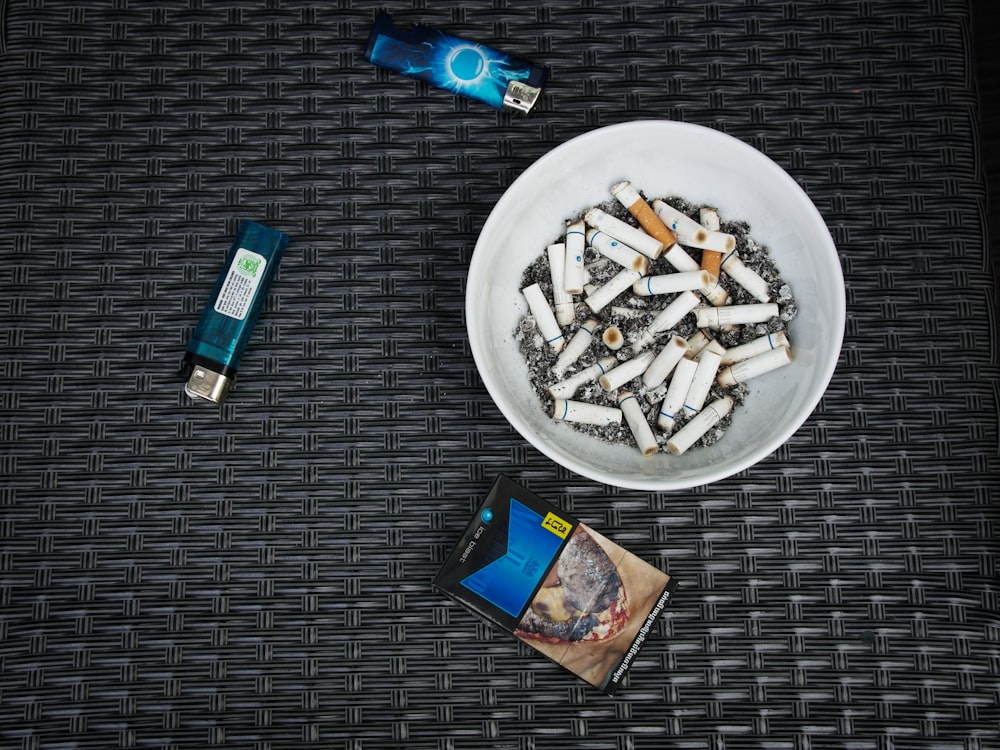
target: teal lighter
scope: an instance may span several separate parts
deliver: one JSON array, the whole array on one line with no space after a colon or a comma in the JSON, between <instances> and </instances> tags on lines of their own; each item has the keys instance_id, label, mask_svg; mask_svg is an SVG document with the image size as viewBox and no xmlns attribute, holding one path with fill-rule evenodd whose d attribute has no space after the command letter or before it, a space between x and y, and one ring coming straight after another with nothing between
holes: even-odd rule
<instances>
[{"instance_id":1,"label":"teal lighter","mask_svg":"<svg viewBox=\"0 0 1000 750\"><path fill-rule=\"evenodd\" d=\"M189 343L182 365L182 375L187 378L185 391L189 396L222 404L232 387L238 368L289 239L286 234L245 219L241 224L210 298Z\"/></svg>"}]
</instances>

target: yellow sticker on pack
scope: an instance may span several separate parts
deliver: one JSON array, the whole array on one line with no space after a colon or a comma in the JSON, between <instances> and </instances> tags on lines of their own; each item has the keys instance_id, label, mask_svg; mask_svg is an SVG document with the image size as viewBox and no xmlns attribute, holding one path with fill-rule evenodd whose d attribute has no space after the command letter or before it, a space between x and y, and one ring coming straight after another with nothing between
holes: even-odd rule
<instances>
[{"instance_id":1,"label":"yellow sticker on pack","mask_svg":"<svg viewBox=\"0 0 1000 750\"><path fill-rule=\"evenodd\" d=\"M542 521L542 527L550 531L562 539L565 539L573 526L550 511Z\"/></svg>"}]
</instances>

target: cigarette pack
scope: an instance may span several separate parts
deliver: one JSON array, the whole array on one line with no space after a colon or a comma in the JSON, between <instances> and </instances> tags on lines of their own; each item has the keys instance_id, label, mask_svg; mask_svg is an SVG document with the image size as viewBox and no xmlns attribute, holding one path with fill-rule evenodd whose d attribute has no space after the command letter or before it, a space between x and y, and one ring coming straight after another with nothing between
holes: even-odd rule
<instances>
[{"instance_id":1,"label":"cigarette pack","mask_svg":"<svg viewBox=\"0 0 1000 750\"><path fill-rule=\"evenodd\" d=\"M616 692L678 584L672 577L630 553L585 524L506 477L499 476L434 581L434 587L609 695Z\"/></svg>"}]
</instances>

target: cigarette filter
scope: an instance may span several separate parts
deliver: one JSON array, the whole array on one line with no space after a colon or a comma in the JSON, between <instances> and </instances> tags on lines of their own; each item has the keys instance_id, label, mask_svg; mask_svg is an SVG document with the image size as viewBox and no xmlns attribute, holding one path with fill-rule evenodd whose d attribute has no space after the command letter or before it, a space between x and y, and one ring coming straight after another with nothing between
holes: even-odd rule
<instances>
[{"instance_id":1,"label":"cigarette filter","mask_svg":"<svg viewBox=\"0 0 1000 750\"><path fill-rule=\"evenodd\" d=\"M648 276L634 283L633 292L639 296L651 296L703 289L711 282L710 274L704 270L682 272L659 275Z\"/></svg>"},{"instance_id":2,"label":"cigarette filter","mask_svg":"<svg viewBox=\"0 0 1000 750\"><path fill-rule=\"evenodd\" d=\"M438 29L416 24L410 30L397 29L389 13L377 13L364 56L372 63L441 88L485 103L497 109L509 109L526 114L534 107L547 80L548 70L485 45L446 33Z\"/></svg>"},{"instance_id":3,"label":"cigarette filter","mask_svg":"<svg viewBox=\"0 0 1000 750\"><path fill-rule=\"evenodd\" d=\"M622 332L618 326L612 325L606 328L602 336L602 340L609 350L616 351L622 348L625 340Z\"/></svg>"},{"instance_id":4,"label":"cigarette filter","mask_svg":"<svg viewBox=\"0 0 1000 750\"><path fill-rule=\"evenodd\" d=\"M663 242L642 230L627 223L605 212L599 208L594 207L588 210L584 216L584 220L587 224L624 243L633 249L653 259L658 258L666 246Z\"/></svg>"},{"instance_id":5,"label":"cigarette filter","mask_svg":"<svg viewBox=\"0 0 1000 750\"><path fill-rule=\"evenodd\" d=\"M602 255L627 268L644 273L648 271L649 258L623 243L596 229L589 229L586 234L587 242L598 252Z\"/></svg>"},{"instance_id":6,"label":"cigarette filter","mask_svg":"<svg viewBox=\"0 0 1000 750\"><path fill-rule=\"evenodd\" d=\"M755 271L744 264L735 251L733 251L724 257L720 264L720 269L725 272L739 285L745 289L761 303L766 303L770 302L768 282Z\"/></svg>"},{"instance_id":7,"label":"cigarette filter","mask_svg":"<svg viewBox=\"0 0 1000 750\"><path fill-rule=\"evenodd\" d=\"M553 407L552 418L559 420L584 424L602 426L621 423L622 417L622 411L616 408L579 401L556 398L553 401Z\"/></svg>"},{"instance_id":8,"label":"cigarette filter","mask_svg":"<svg viewBox=\"0 0 1000 750\"><path fill-rule=\"evenodd\" d=\"M695 311L698 328L720 328L733 325L764 322L779 315L779 306L775 303L751 304L701 308Z\"/></svg>"},{"instance_id":9,"label":"cigarette filter","mask_svg":"<svg viewBox=\"0 0 1000 750\"><path fill-rule=\"evenodd\" d=\"M575 306L571 295L564 290L565 252L565 246L562 242L548 245L547 251L550 264L556 320L560 326L567 326L575 319Z\"/></svg>"},{"instance_id":10,"label":"cigarette filter","mask_svg":"<svg viewBox=\"0 0 1000 750\"><path fill-rule=\"evenodd\" d=\"M698 364L690 359L682 358L676 365L663 403L660 408L657 420L657 426L668 434L673 430L677 418L682 412L685 399L697 368Z\"/></svg>"},{"instance_id":11,"label":"cigarette filter","mask_svg":"<svg viewBox=\"0 0 1000 750\"><path fill-rule=\"evenodd\" d=\"M654 341L657 334L670 329L676 325L689 313L697 307L700 302L699 297L689 290L681 293L665 308L658 314L642 333L639 340L634 343L632 347L634 352L640 351Z\"/></svg>"},{"instance_id":12,"label":"cigarette filter","mask_svg":"<svg viewBox=\"0 0 1000 750\"><path fill-rule=\"evenodd\" d=\"M662 384L687 352L687 341L682 337L675 335L653 360L642 375L643 386L651 390Z\"/></svg>"},{"instance_id":13,"label":"cigarette filter","mask_svg":"<svg viewBox=\"0 0 1000 750\"><path fill-rule=\"evenodd\" d=\"M668 450L675 455L681 455L706 434L713 427L732 411L735 402L731 397L726 396L711 403L684 425L667 443Z\"/></svg>"},{"instance_id":14,"label":"cigarette filter","mask_svg":"<svg viewBox=\"0 0 1000 750\"><path fill-rule=\"evenodd\" d=\"M645 662L637 656L645 640L656 635L658 618L671 599L677 583L673 578L508 478L500 476L471 519L433 582L436 589L605 693L612 694L623 684L626 673ZM474 627L469 619L470 638Z\"/></svg>"},{"instance_id":15,"label":"cigarette filter","mask_svg":"<svg viewBox=\"0 0 1000 750\"><path fill-rule=\"evenodd\" d=\"M791 363L792 357L789 347L781 347L744 360L723 369L718 375L717 380L722 387L727 387L744 382L760 375L767 373Z\"/></svg>"},{"instance_id":16,"label":"cigarette filter","mask_svg":"<svg viewBox=\"0 0 1000 750\"><path fill-rule=\"evenodd\" d=\"M721 355L706 349L701 354L691 383L685 399L684 407L688 412L697 413L702 409L718 372Z\"/></svg>"},{"instance_id":17,"label":"cigarette filter","mask_svg":"<svg viewBox=\"0 0 1000 750\"><path fill-rule=\"evenodd\" d=\"M780 348L790 346L789 339L784 331L772 334L767 334L745 344L728 349L722 359L721 365L726 366L731 365L761 354Z\"/></svg>"},{"instance_id":18,"label":"cigarette filter","mask_svg":"<svg viewBox=\"0 0 1000 750\"><path fill-rule=\"evenodd\" d=\"M182 375L187 378L185 392L191 397L222 403L232 386L240 363L289 239L286 234L245 219L241 224L227 256L226 261L191 339L182 364Z\"/></svg>"},{"instance_id":19,"label":"cigarette filter","mask_svg":"<svg viewBox=\"0 0 1000 750\"><path fill-rule=\"evenodd\" d=\"M607 356L572 376L549 387L549 394L554 398L570 399L582 385L595 380L616 366L618 361L614 356Z\"/></svg>"},{"instance_id":20,"label":"cigarette filter","mask_svg":"<svg viewBox=\"0 0 1000 750\"><path fill-rule=\"evenodd\" d=\"M619 396L618 405L624 415L639 449L645 457L656 453L659 449L657 441L648 423L640 405L634 393L626 391Z\"/></svg>"},{"instance_id":21,"label":"cigarette filter","mask_svg":"<svg viewBox=\"0 0 1000 750\"><path fill-rule=\"evenodd\" d=\"M584 259L585 239L585 224L580 221L570 224L567 228L565 239L565 255L563 273L563 292L573 295L581 293L584 289L585 279Z\"/></svg>"},{"instance_id":22,"label":"cigarette filter","mask_svg":"<svg viewBox=\"0 0 1000 750\"><path fill-rule=\"evenodd\" d=\"M599 325L599 321L595 319L589 319L583 323L562 351L552 369L556 376L561 377L570 366L577 361L589 346Z\"/></svg>"},{"instance_id":23,"label":"cigarette filter","mask_svg":"<svg viewBox=\"0 0 1000 750\"><path fill-rule=\"evenodd\" d=\"M642 277L642 273L624 268L602 286L589 293L584 301L594 313L598 313L605 307Z\"/></svg>"},{"instance_id":24,"label":"cigarette filter","mask_svg":"<svg viewBox=\"0 0 1000 750\"><path fill-rule=\"evenodd\" d=\"M654 358L654 354L650 352L645 352L621 364L599 378L598 382L605 391L609 392L627 383L633 379L642 375Z\"/></svg>"},{"instance_id":25,"label":"cigarette filter","mask_svg":"<svg viewBox=\"0 0 1000 750\"><path fill-rule=\"evenodd\" d=\"M661 200L655 200L652 205L655 213L676 236L681 244L700 249L705 249L720 252L731 252L736 248L735 236L719 231L711 231L702 226L698 222Z\"/></svg>"},{"instance_id":26,"label":"cigarette filter","mask_svg":"<svg viewBox=\"0 0 1000 750\"><path fill-rule=\"evenodd\" d=\"M539 284L535 283L523 289L522 292L535 319L542 336L546 342L556 353L561 352L566 342L555 316Z\"/></svg>"}]
</instances>

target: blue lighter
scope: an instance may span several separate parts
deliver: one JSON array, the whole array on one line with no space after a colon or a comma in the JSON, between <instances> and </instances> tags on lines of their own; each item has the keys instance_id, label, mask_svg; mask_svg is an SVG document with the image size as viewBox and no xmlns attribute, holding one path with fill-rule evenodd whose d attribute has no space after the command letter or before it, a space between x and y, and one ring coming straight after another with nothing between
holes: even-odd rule
<instances>
[{"instance_id":1,"label":"blue lighter","mask_svg":"<svg viewBox=\"0 0 1000 750\"><path fill-rule=\"evenodd\" d=\"M376 16L364 55L370 62L444 89L481 101L498 109L508 108L526 114L535 106L548 77L547 69L511 56L485 45L448 34L440 30L417 24L407 31L396 28L390 15L382 12Z\"/></svg>"},{"instance_id":2,"label":"blue lighter","mask_svg":"<svg viewBox=\"0 0 1000 750\"><path fill-rule=\"evenodd\" d=\"M217 280L210 299L194 332L183 360L182 373L187 379L184 391L190 396L222 404L232 386L240 362L289 239L286 234L248 220L243 220L228 254L225 265Z\"/></svg>"}]
</instances>

